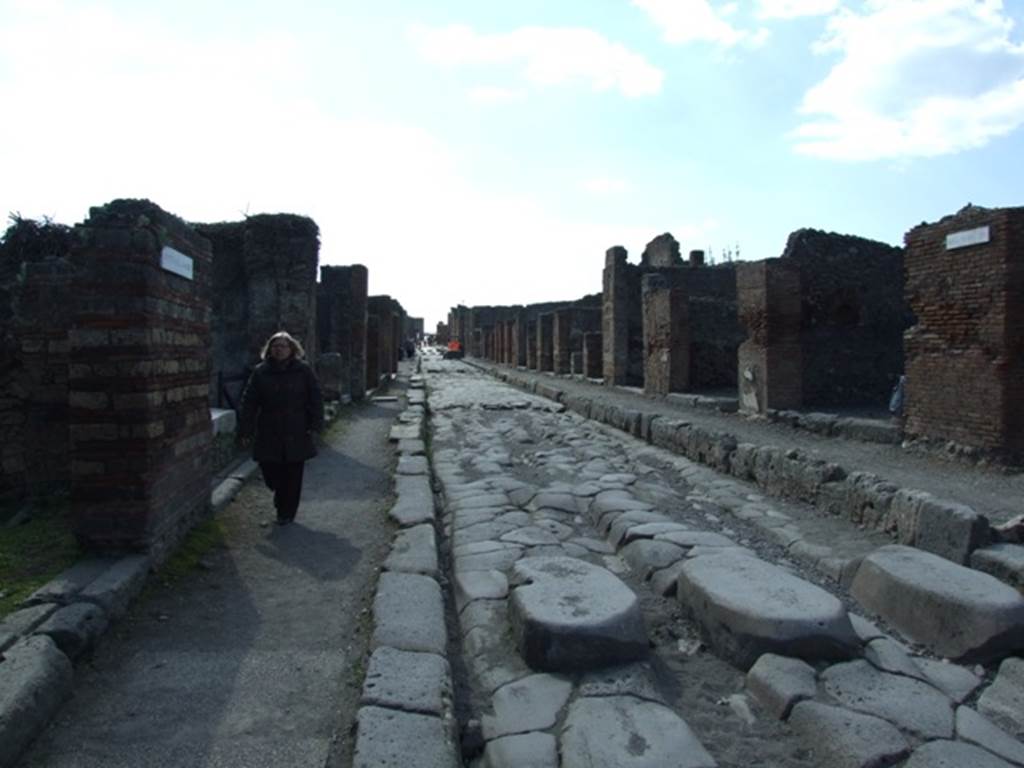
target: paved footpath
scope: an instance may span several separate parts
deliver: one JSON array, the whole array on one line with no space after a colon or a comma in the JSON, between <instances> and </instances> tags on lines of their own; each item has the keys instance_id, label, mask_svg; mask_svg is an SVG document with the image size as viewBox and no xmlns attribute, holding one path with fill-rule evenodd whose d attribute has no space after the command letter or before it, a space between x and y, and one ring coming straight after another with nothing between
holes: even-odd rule
<instances>
[{"instance_id":1,"label":"paved footpath","mask_svg":"<svg viewBox=\"0 0 1024 768\"><path fill-rule=\"evenodd\" d=\"M103 640L92 661L77 666L73 696L18 764L26 768L170 768L350 765L352 746L349 730L358 704L377 569L390 546L391 528L387 521L394 457L386 435L399 408L395 402L355 406L327 434L319 456L307 464L304 496L296 524L281 528L266 523L273 518L272 500L256 474L221 515L229 531L228 548L207 555L198 571L172 587L150 589Z\"/></svg>"},{"instance_id":2,"label":"paved footpath","mask_svg":"<svg viewBox=\"0 0 1024 768\"><path fill-rule=\"evenodd\" d=\"M843 518L818 517L820 537L859 548L848 572L832 573L826 558L796 558L787 535L772 535L774 519L799 535L801 524L792 505L764 496L755 485L719 473L568 411L563 404L512 388L462 363L431 361L424 365L433 471L442 492L445 541L457 613L464 693L476 718L463 724L464 763L479 768L646 766L653 768L702 768L752 765L831 768L880 766L1001 768L1024 765L1021 660L1011 654L1024 648L1024 598L991 576L863 530Z\"/></svg>"}]
</instances>

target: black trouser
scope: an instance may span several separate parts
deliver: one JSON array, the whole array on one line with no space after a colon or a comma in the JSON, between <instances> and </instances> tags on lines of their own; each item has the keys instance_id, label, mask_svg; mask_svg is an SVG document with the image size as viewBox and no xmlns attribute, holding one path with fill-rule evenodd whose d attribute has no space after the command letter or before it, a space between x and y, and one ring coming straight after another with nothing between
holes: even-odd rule
<instances>
[{"instance_id":1,"label":"black trouser","mask_svg":"<svg viewBox=\"0 0 1024 768\"><path fill-rule=\"evenodd\" d=\"M274 502L279 520L291 520L295 518L300 499L303 478L304 462L259 462L265 483L270 490L274 491Z\"/></svg>"}]
</instances>

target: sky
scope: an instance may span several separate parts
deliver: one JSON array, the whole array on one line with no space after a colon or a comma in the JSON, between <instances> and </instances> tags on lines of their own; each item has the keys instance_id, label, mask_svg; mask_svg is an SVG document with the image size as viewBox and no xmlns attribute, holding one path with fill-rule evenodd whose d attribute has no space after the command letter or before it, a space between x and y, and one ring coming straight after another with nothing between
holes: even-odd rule
<instances>
[{"instance_id":1,"label":"sky","mask_svg":"<svg viewBox=\"0 0 1024 768\"><path fill-rule=\"evenodd\" d=\"M147 198L189 222L235 221L256 213L296 213L313 217L321 231L320 265L366 264L372 294L389 294L432 329L455 304L517 304L575 299L600 291L605 250L625 245L634 263L652 238L670 231L684 252L702 248L712 260L777 258L792 230L809 227L899 244L910 227L954 213L968 203L992 207L1024 205L1024 0L746 0L371 0L293 1L0 0L0 213L74 224L87 219L89 207L118 198Z\"/></svg>"}]
</instances>

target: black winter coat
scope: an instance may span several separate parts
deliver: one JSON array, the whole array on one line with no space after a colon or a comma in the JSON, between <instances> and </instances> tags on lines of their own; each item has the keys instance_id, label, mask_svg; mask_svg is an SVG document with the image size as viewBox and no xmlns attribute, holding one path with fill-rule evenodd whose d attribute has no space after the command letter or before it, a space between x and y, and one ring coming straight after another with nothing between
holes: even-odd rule
<instances>
[{"instance_id":1,"label":"black winter coat","mask_svg":"<svg viewBox=\"0 0 1024 768\"><path fill-rule=\"evenodd\" d=\"M243 392L240 413L239 435L244 438L255 436L253 447L253 458L259 462L302 462L316 455L316 435L324 426L323 400L319 383L310 366L303 361L291 358L279 366L269 359L261 362L254 370Z\"/></svg>"}]
</instances>

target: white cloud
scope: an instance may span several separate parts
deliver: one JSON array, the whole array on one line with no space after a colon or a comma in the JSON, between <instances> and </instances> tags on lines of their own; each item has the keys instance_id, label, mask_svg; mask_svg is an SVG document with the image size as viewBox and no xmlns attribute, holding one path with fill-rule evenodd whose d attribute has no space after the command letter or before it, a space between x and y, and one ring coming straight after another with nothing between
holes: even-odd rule
<instances>
[{"instance_id":1,"label":"white cloud","mask_svg":"<svg viewBox=\"0 0 1024 768\"><path fill-rule=\"evenodd\" d=\"M521 102L526 99L526 95L523 91L493 86L479 86L469 90L468 95L471 102L482 105L501 105Z\"/></svg>"},{"instance_id":2,"label":"white cloud","mask_svg":"<svg viewBox=\"0 0 1024 768\"><path fill-rule=\"evenodd\" d=\"M627 191L630 187L629 183L625 180L606 176L598 176L584 180L581 184L581 188L585 191L591 194L600 196L618 194Z\"/></svg>"},{"instance_id":3,"label":"white cloud","mask_svg":"<svg viewBox=\"0 0 1024 768\"><path fill-rule=\"evenodd\" d=\"M652 95L660 92L665 75L641 56L589 29L523 27L508 33L491 34L479 33L464 24L437 28L414 26L407 31L414 45L425 58L439 64L452 67L476 65L516 64L522 67L525 78L534 85L552 86L583 82L596 91L616 90L630 98Z\"/></svg>"},{"instance_id":4,"label":"white cloud","mask_svg":"<svg viewBox=\"0 0 1024 768\"><path fill-rule=\"evenodd\" d=\"M737 9L736 3L725 4L716 9L708 0L632 0L632 4L646 12L662 32L665 41L675 45L701 41L714 43L727 48L741 44L753 47L760 46L766 41L769 33L764 29L753 31L740 29L728 22L724 17L734 15Z\"/></svg>"},{"instance_id":5,"label":"white cloud","mask_svg":"<svg viewBox=\"0 0 1024 768\"><path fill-rule=\"evenodd\" d=\"M799 111L809 117L794 133L797 152L845 160L863 160L933 156L979 147L1018 128L1024 121L1024 46L1011 40L1013 21L1005 14L1001 0L868 0L864 13L844 10L829 20L826 34L814 47L821 54L838 53L842 57L825 78L805 94Z\"/></svg>"},{"instance_id":6,"label":"white cloud","mask_svg":"<svg viewBox=\"0 0 1024 768\"><path fill-rule=\"evenodd\" d=\"M790 19L809 16L817 16L829 14L838 8L841 0L757 0L757 10L756 15L761 18Z\"/></svg>"}]
</instances>

